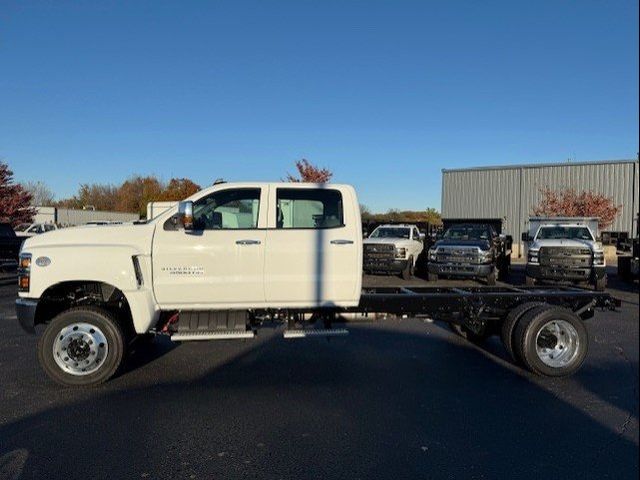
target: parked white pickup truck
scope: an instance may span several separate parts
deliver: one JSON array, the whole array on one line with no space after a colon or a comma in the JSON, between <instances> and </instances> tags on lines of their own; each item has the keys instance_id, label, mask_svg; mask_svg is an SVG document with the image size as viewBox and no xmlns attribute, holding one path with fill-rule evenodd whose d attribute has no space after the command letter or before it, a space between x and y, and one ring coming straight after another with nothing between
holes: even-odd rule
<instances>
[{"instance_id":1,"label":"parked white pickup truck","mask_svg":"<svg viewBox=\"0 0 640 480\"><path fill-rule=\"evenodd\" d=\"M606 288L607 281L604 249L598 239L598 218L568 217L534 217L529 220L529 231L522 234L527 250L526 284L532 286L539 282L559 282L588 283L593 285L597 290L602 291Z\"/></svg>"},{"instance_id":2,"label":"parked white pickup truck","mask_svg":"<svg viewBox=\"0 0 640 480\"><path fill-rule=\"evenodd\" d=\"M578 369L583 362L588 342L582 320L591 317L596 306L612 306L613 300L606 294L572 289L564 291L501 287L468 289L439 287L362 289L362 240L359 202L351 186L280 183L221 183L202 191L147 223L69 228L28 239L21 249L18 274L19 297L16 301L17 318L24 329L30 332L43 325L37 351L43 368L55 381L67 385L93 385L113 377L123 362L128 345L146 334L163 334L175 341L252 338L264 320L283 321L285 338L343 334L347 331L333 324L353 317L374 318L378 312L407 315L421 314L460 325L462 334L477 341L499 332L508 349L531 370L544 375L567 375Z\"/></svg>"},{"instance_id":3,"label":"parked white pickup truck","mask_svg":"<svg viewBox=\"0 0 640 480\"><path fill-rule=\"evenodd\" d=\"M368 273L389 273L400 274L404 280L408 280L413 276L418 258L424 249L424 235L420 234L417 226L408 224L386 224L378 227L364 241L363 251L364 271Z\"/></svg>"},{"instance_id":4,"label":"parked white pickup truck","mask_svg":"<svg viewBox=\"0 0 640 480\"><path fill-rule=\"evenodd\" d=\"M58 229L57 225L53 223L24 223L15 227L15 232L17 236L22 237L31 237L36 235L53 231Z\"/></svg>"}]
</instances>

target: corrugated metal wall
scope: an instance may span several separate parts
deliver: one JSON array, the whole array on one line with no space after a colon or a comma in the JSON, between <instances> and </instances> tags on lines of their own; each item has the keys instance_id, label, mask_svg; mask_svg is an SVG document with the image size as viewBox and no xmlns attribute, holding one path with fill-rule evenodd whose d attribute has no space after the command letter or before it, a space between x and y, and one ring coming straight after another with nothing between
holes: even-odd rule
<instances>
[{"instance_id":1,"label":"corrugated metal wall","mask_svg":"<svg viewBox=\"0 0 640 480\"><path fill-rule=\"evenodd\" d=\"M454 170L443 170L442 205L442 213L444 218L504 218L506 222L505 232L519 239L533 208L540 200L540 189L546 187L553 189L571 188L598 192L613 198L616 203L622 205L622 212L609 230L633 232L635 227L635 216L638 211L638 188L639 170L637 161L628 161L543 165L532 165L497 168Z\"/></svg>"}]
</instances>

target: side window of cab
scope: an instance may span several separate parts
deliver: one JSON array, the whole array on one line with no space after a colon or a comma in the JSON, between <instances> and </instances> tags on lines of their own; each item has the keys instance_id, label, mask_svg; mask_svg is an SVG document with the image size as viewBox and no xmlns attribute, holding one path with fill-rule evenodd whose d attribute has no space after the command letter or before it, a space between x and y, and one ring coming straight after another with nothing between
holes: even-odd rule
<instances>
[{"instance_id":1,"label":"side window of cab","mask_svg":"<svg viewBox=\"0 0 640 480\"><path fill-rule=\"evenodd\" d=\"M218 230L241 229L257 229L258 223L261 188L241 188L239 189L228 189L215 192L194 202L193 213L195 230Z\"/></svg>"},{"instance_id":2,"label":"side window of cab","mask_svg":"<svg viewBox=\"0 0 640 480\"><path fill-rule=\"evenodd\" d=\"M329 189L291 188L278 188L276 197L276 229L317 229L338 228L344 226L343 207L342 195L339 190Z\"/></svg>"}]
</instances>

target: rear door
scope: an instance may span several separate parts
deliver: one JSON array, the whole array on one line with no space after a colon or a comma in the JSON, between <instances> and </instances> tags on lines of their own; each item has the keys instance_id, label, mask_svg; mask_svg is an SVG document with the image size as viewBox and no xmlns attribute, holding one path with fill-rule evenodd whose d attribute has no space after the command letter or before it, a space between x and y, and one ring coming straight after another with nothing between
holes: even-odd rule
<instances>
[{"instance_id":1,"label":"rear door","mask_svg":"<svg viewBox=\"0 0 640 480\"><path fill-rule=\"evenodd\" d=\"M268 187L232 187L222 188L194 202L194 231L175 229L170 219L156 228L153 245L153 268L154 290L157 301L164 308L241 308L260 307L264 305L265 297L263 277L266 233L266 211Z\"/></svg>"},{"instance_id":2,"label":"rear door","mask_svg":"<svg viewBox=\"0 0 640 480\"><path fill-rule=\"evenodd\" d=\"M342 306L357 304L360 293L362 275L361 260L361 226L359 216L353 209L354 196L348 188L315 187L272 185L270 195L272 208L265 257L265 288L267 304L274 306L306 307L335 305Z\"/></svg>"}]
</instances>

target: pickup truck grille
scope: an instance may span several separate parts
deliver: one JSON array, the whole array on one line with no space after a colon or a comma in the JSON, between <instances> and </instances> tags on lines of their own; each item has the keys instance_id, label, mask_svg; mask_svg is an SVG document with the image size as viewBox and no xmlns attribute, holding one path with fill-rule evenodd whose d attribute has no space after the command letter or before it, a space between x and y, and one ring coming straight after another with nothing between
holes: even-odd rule
<instances>
[{"instance_id":1,"label":"pickup truck grille","mask_svg":"<svg viewBox=\"0 0 640 480\"><path fill-rule=\"evenodd\" d=\"M364 244L364 260L366 264L368 260L369 261L392 261L395 257L395 246L392 244Z\"/></svg>"},{"instance_id":2,"label":"pickup truck grille","mask_svg":"<svg viewBox=\"0 0 640 480\"><path fill-rule=\"evenodd\" d=\"M480 257L477 247L439 247L437 251L436 258L437 263L448 263L471 264L479 263Z\"/></svg>"},{"instance_id":3,"label":"pickup truck grille","mask_svg":"<svg viewBox=\"0 0 640 480\"><path fill-rule=\"evenodd\" d=\"M540 265L545 266L575 268L587 268L592 266L592 254L589 248L575 247L541 247L539 254Z\"/></svg>"}]
</instances>

